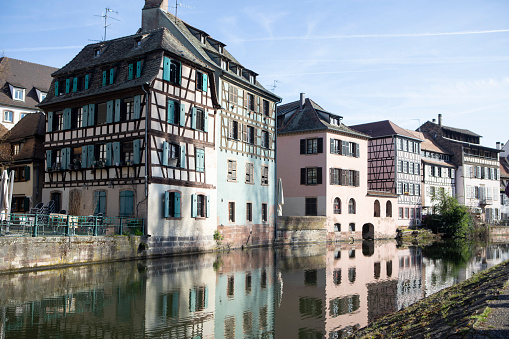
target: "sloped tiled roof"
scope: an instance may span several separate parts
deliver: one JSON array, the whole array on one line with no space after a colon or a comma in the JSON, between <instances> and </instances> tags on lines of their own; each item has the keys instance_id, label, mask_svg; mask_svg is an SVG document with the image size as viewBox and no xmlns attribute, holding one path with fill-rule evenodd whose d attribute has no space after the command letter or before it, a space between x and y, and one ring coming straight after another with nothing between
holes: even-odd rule
<instances>
[{"instance_id":1,"label":"sloped tiled roof","mask_svg":"<svg viewBox=\"0 0 509 339\"><path fill-rule=\"evenodd\" d=\"M0 145L0 161L8 161L12 162L35 159L37 160L41 160L45 159L44 152L45 116L43 113L35 113L31 114L28 114L23 118L9 131L5 134ZM11 146L14 143L23 143L19 154L14 156L10 156Z\"/></svg>"},{"instance_id":2,"label":"sloped tiled roof","mask_svg":"<svg viewBox=\"0 0 509 339\"><path fill-rule=\"evenodd\" d=\"M35 110L40 102L35 89L45 92L47 92L50 86L52 79L51 74L57 70L57 68L42 65L10 58L2 57L0 60L0 104L2 104L19 107L23 107ZM25 89L25 102L21 101L13 100L9 84Z\"/></svg>"},{"instance_id":3,"label":"sloped tiled roof","mask_svg":"<svg viewBox=\"0 0 509 339\"><path fill-rule=\"evenodd\" d=\"M165 51L198 65L205 69L210 69L205 63L197 58L176 38L171 34L167 28L161 28L142 34L137 34L86 46L69 63L53 74L55 78L65 79L65 77L75 75L79 72L92 72L90 89L83 91L55 96L54 81L45 100L40 106L66 101L75 97L83 97L140 86L155 79L160 69L162 54L156 53ZM120 63L137 60L145 57L143 66L142 77L127 81L117 81L113 84L102 87L102 71L108 67L114 66ZM127 79L128 67L117 67L116 79ZM135 40L143 38L140 46L136 47ZM94 52L101 47L101 55L96 57Z\"/></svg>"},{"instance_id":4,"label":"sloped tiled roof","mask_svg":"<svg viewBox=\"0 0 509 339\"><path fill-rule=\"evenodd\" d=\"M424 133L416 131L407 130L407 131L415 136L415 138L420 139L422 140L421 147L422 150L445 154L451 154L449 153L444 150L434 142L432 138L428 133Z\"/></svg>"},{"instance_id":5,"label":"sloped tiled roof","mask_svg":"<svg viewBox=\"0 0 509 339\"><path fill-rule=\"evenodd\" d=\"M443 130L447 130L452 131L458 133L464 134L477 137L483 137L469 130L446 126L441 126Z\"/></svg>"},{"instance_id":6,"label":"sloped tiled roof","mask_svg":"<svg viewBox=\"0 0 509 339\"><path fill-rule=\"evenodd\" d=\"M8 129L4 126L4 125L0 123L0 139L10 130Z\"/></svg>"},{"instance_id":7,"label":"sloped tiled roof","mask_svg":"<svg viewBox=\"0 0 509 339\"><path fill-rule=\"evenodd\" d=\"M327 112L320 106L310 99L306 98L302 109L300 109L300 101L297 101L282 105L277 107L277 115L287 114L291 114L290 120L278 130L278 134L324 130L331 130L356 136L365 138L369 138L369 136L354 130L341 123L340 126L330 124L318 113L323 113L335 116L337 115Z\"/></svg>"},{"instance_id":8,"label":"sloped tiled roof","mask_svg":"<svg viewBox=\"0 0 509 339\"><path fill-rule=\"evenodd\" d=\"M503 160L501 160L500 165L500 177L505 179L509 178L509 164L505 163L504 165Z\"/></svg>"},{"instance_id":9,"label":"sloped tiled roof","mask_svg":"<svg viewBox=\"0 0 509 339\"><path fill-rule=\"evenodd\" d=\"M360 132L368 135L374 138L382 137L386 137L394 135L399 135L415 139L419 139L407 130L400 127L389 120L385 120L381 121L350 126L351 128Z\"/></svg>"}]
</instances>

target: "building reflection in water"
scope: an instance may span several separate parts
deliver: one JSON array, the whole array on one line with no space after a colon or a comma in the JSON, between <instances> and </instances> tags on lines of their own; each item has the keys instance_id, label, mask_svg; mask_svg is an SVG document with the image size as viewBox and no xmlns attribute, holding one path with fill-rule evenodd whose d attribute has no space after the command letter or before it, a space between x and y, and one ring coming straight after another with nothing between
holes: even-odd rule
<instances>
[{"instance_id":1,"label":"building reflection in water","mask_svg":"<svg viewBox=\"0 0 509 339\"><path fill-rule=\"evenodd\" d=\"M508 245L493 245L478 249L469 261L462 265L452 266L444 260L426 258L419 247L397 248L394 241L382 242L360 242L275 249L261 249L169 258L158 260L107 264L4 276L0 277L0 338L55 337L82 337L93 338L116 337L199 338L339 338L384 316L409 305L429 294L470 276L474 273L509 259Z\"/></svg>"}]
</instances>

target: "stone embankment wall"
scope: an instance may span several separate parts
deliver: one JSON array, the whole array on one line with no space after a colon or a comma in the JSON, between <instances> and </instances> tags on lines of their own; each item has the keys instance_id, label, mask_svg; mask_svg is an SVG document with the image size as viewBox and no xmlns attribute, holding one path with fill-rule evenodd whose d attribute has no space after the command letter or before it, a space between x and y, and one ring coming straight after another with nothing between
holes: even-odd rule
<instances>
[{"instance_id":1,"label":"stone embankment wall","mask_svg":"<svg viewBox=\"0 0 509 339\"><path fill-rule=\"evenodd\" d=\"M61 266L81 264L96 262L103 262L130 259L145 256L146 252L142 243L142 237L134 236L105 236L103 237L82 236L78 237L0 237L0 272L17 271L21 269L34 269L45 268L53 266Z\"/></svg>"},{"instance_id":2,"label":"stone embankment wall","mask_svg":"<svg viewBox=\"0 0 509 339\"><path fill-rule=\"evenodd\" d=\"M494 242L502 242L506 243L509 236L509 226L490 226L489 231L490 229L490 240Z\"/></svg>"},{"instance_id":3,"label":"stone embankment wall","mask_svg":"<svg viewBox=\"0 0 509 339\"><path fill-rule=\"evenodd\" d=\"M327 240L326 217L314 216L302 216L294 217L290 216L282 217L278 217L277 236L277 244L284 244L310 243L319 242L326 242Z\"/></svg>"}]
</instances>

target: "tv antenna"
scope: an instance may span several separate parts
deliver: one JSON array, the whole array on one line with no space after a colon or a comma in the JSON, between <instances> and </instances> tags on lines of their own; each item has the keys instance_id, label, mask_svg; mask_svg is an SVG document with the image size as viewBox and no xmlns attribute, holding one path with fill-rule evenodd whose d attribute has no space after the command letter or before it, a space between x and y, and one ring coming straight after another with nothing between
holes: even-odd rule
<instances>
[{"instance_id":1,"label":"tv antenna","mask_svg":"<svg viewBox=\"0 0 509 339\"><path fill-rule=\"evenodd\" d=\"M176 22L178 11L178 7L182 7L187 8L192 10L196 9L192 6L186 5L179 2L179 0L177 0L175 1L175 5L174 7L172 6L175 10L175 22Z\"/></svg>"},{"instance_id":2,"label":"tv antenna","mask_svg":"<svg viewBox=\"0 0 509 339\"><path fill-rule=\"evenodd\" d=\"M273 84L271 85L267 85L268 89L272 92L274 93L274 92L277 87L277 83L279 83L279 81L278 80L274 80Z\"/></svg>"},{"instance_id":3,"label":"tv antenna","mask_svg":"<svg viewBox=\"0 0 509 339\"><path fill-rule=\"evenodd\" d=\"M117 19L108 15L109 11L118 15L118 12L113 10L109 8L105 8L105 14L101 15L96 15L94 16L100 17L104 19L104 34L103 41L106 41L107 29L112 24L108 25L107 22L108 18L118 21L121 21Z\"/></svg>"}]
</instances>

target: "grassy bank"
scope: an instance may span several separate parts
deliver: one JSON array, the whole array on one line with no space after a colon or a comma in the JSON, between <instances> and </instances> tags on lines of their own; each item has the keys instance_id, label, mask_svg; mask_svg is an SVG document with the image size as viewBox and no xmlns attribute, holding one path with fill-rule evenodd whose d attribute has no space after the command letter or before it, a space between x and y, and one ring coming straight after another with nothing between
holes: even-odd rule
<instances>
[{"instance_id":1,"label":"grassy bank","mask_svg":"<svg viewBox=\"0 0 509 339\"><path fill-rule=\"evenodd\" d=\"M483 321L490 312L486 301L496 298L509 279L509 260L492 268L476 274L470 279L434 294L427 298L423 299L407 308L398 312L382 318L367 327L360 330L353 334L352 338L461 338L467 335L472 329L476 321Z\"/></svg>"}]
</instances>

